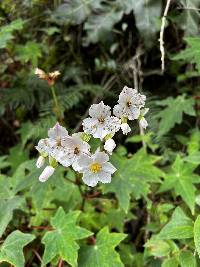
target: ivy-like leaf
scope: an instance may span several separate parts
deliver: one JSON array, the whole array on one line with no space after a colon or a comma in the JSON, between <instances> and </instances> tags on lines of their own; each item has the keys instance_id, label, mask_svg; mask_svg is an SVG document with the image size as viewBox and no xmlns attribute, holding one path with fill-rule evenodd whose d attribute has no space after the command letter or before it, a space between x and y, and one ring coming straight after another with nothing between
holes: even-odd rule
<instances>
[{"instance_id":1,"label":"ivy-like leaf","mask_svg":"<svg viewBox=\"0 0 200 267\"><path fill-rule=\"evenodd\" d=\"M68 262L71 266L77 266L77 262L78 252L79 247L76 240L83 239L93 234L87 230L76 225L77 219L80 213L79 211L74 211L67 214L64 212L63 208L60 207L55 215L51 220L51 224L54 229L53 231L47 232L44 236L42 240L43 244L45 244L45 249L43 257L43 264L45 265L53 260L56 256L60 256L64 260Z\"/></svg>"},{"instance_id":2,"label":"ivy-like leaf","mask_svg":"<svg viewBox=\"0 0 200 267\"><path fill-rule=\"evenodd\" d=\"M180 27L184 30L184 35L187 36L193 36L198 35L198 26L200 19L200 15L198 10L199 4L199 0L180 0L180 2L183 6L183 11L181 15Z\"/></svg>"},{"instance_id":3,"label":"ivy-like leaf","mask_svg":"<svg viewBox=\"0 0 200 267\"><path fill-rule=\"evenodd\" d=\"M64 3L59 6L56 10L53 15L53 19L57 21L56 22L60 24L64 24L68 23L76 25L77 24L81 24L91 13L91 12L99 7L101 0L76 0L70 1L72 0L64 0Z\"/></svg>"},{"instance_id":4,"label":"ivy-like leaf","mask_svg":"<svg viewBox=\"0 0 200 267\"><path fill-rule=\"evenodd\" d=\"M78 266L81 267L122 267L124 266L120 259L120 258L119 254L115 251L115 247L127 236L125 234L117 233L109 233L108 229L109 228L105 227L103 229L98 232L95 245L85 246L81 247L79 258L79 262Z\"/></svg>"},{"instance_id":5,"label":"ivy-like leaf","mask_svg":"<svg viewBox=\"0 0 200 267\"><path fill-rule=\"evenodd\" d=\"M15 196L15 197L8 199L1 199L0 202L0 237L1 237L5 230L8 224L11 220L13 216L13 211L19 207L19 206L22 202L24 198L21 196Z\"/></svg>"},{"instance_id":6,"label":"ivy-like leaf","mask_svg":"<svg viewBox=\"0 0 200 267\"><path fill-rule=\"evenodd\" d=\"M35 236L31 234L25 234L17 230L13 232L6 238L6 239L0 249L0 262L7 262L16 267L24 267L25 265L25 261L23 253L23 248L35 238Z\"/></svg>"},{"instance_id":7,"label":"ivy-like leaf","mask_svg":"<svg viewBox=\"0 0 200 267\"><path fill-rule=\"evenodd\" d=\"M170 171L164 176L164 181L159 190L159 192L163 192L174 189L177 196L181 196L184 201L188 206L193 214L194 213L195 199L195 193L196 187L192 184L197 182L197 175L192 172L196 169L196 165L184 162L178 154L176 158L176 159L171 167Z\"/></svg>"},{"instance_id":8,"label":"ivy-like leaf","mask_svg":"<svg viewBox=\"0 0 200 267\"><path fill-rule=\"evenodd\" d=\"M188 62L195 63L196 65L197 70L200 72L200 38L198 37L187 37L185 39L187 43L187 47L182 51L178 54L173 57L172 59L175 60L183 60L184 62Z\"/></svg>"},{"instance_id":9,"label":"ivy-like leaf","mask_svg":"<svg viewBox=\"0 0 200 267\"><path fill-rule=\"evenodd\" d=\"M148 1L144 0L139 0L141 1L132 1L136 23L136 25L139 31L141 36L143 39L145 43L146 47L151 47L153 43L152 41L154 40L156 32L158 31L157 22L157 21L161 14L162 2L159 0Z\"/></svg>"},{"instance_id":10,"label":"ivy-like leaf","mask_svg":"<svg viewBox=\"0 0 200 267\"><path fill-rule=\"evenodd\" d=\"M101 5L101 6L98 10L98 14L91 15L88 19L89 20L85 23L84 28L86 30L87 34L86 43L95 43L105 38L109 32L111 32L112 29L115 24L119 21L120 21L123 15L124 11L120 5L115 2L111 3L109 4L111 5Z\"/></svg>"},{"instance_id":11,"label":"ivy-like leaf","mask_svg":"<svg viewBox=\"0 0 200 267\"><path fill-rule=\"evenodd\" d=\"M179 124L182 122L183 118L183 113L187 114L191 116L195 116L194 103L194 99L192 98L186 98L185 95L181 95L175 98L170 97L165 100L159 101L157 101L157 104L161 106L167 106L167 107L161 110L155 117L160 119L158 135L158 137L160 137L167 133L171 129L175 126L176 123Z\"/></svg>"},{"instance_id":12,"label":"ivy-like leaf","mask_svg":"<svg viewBox=\"0 0 200 267\"><path fill-rule=\"evenodd\" d=\"M157 162L160 158L152 155L147 154L144 149L139 149L130 160L125 157L121 157L116 154L113 154L112 159L112 163L117 166L117 170L115 174L112 179L112 182L103 186L104 193L110 192L114 192L119 200L119 205L126 213L128 210L130 199L130 194L133 193L136 199L140 198L142 196L147 196L150 187L149 182L153 182L160 183L160 178L164 175L162 171L153 165L153 164Z\"/></svg>"},{"instance_id":13,"label":"ivy-like leaf","mask_svg":"<svg viewBox=\"0 0 200 267\"><path fill-rule=\"evenodd\" d=\"M192 238L193 236L193 222L190 218L186 216L182 209L179 207L177 207L173 213L170 222L167 223L161 231L157 237L160 239L181 239Z\"/></svg>"}]
</instances>

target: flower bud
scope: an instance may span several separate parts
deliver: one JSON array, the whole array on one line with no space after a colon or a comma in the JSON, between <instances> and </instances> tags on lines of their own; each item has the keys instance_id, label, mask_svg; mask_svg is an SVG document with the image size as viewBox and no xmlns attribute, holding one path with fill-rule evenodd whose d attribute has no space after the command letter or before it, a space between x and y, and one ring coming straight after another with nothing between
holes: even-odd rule
<instances>
[{"instance_id":1,"label":"flower bud","mask_svg":"<svg viewBox=\"0 0 200 267\"><path fill-rule=\"evenodd\" d=\"M139 121L140 126L145 129L146 129L146 128L148 125L148 123L144 117L142 117Z\"/></svg>"},{"instance_id":2,"label":"flower bud","mask_svg":"<svg viewBox=\"0 0 200 267\"><path fill-rule=\"evenodd\" d=\"M104 149L110 154L112 154L113 151L116 146L115 141L114 140L110 138L111 139L106 140L105 144L104 145Z\"/></svg>"},{"instance_id":3,"label":"flower bud","mask_svg":"<svg viewBox=\"0 0 200 267\"><path fill-rule=\"evenodd\" d=\"M124 135L127 135L131 130L130 126L126 123L122 123L121 126L122 131Z\"/></svg>"},{"instance_id":4,"label":"flower bud","mask_svg":"<svg viewBox=\"0 0 200 267\"><path fill-rule=\"evenodd\" d=\"M56 169L51 166L47 166L43 171L39 177L39 181L42 182L44 182L48 180L50 176L52 176L55 170Z\"/></svg>"},{"instance_id":5,"label":"flower bud","mask_svg":"<svg viewBox=\"0 0 200 267\"><path fill-rule=\"evenodd\" d=\"M37 160L36 165L37 168L41 168L44 164L45 162L45 158L43 156L39 156Z\"/></svg>"}]
</instances>

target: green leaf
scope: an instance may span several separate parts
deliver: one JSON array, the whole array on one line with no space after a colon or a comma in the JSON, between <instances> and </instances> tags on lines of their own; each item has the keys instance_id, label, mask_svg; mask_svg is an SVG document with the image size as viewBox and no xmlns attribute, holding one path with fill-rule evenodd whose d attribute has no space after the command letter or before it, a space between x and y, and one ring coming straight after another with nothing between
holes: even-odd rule
<instances>
[{"instance_id":1,"label":"green leaf","mask_svg":"<svg viewBox=\"0 0 200 267\"><path fill-rule=\"evenodd\" d=\"M184 35L187 36L193 36L198 35L198 26L200 19L200 15L198 10L199 6L199 0L180 0L180 2L183 6L183 11L181 15L180 22L179 24L184 31Z\"/></svg>"},{"instance_id":2,"label":"green leaf","mask_svg":"<svg viewBox=\"0 0 200 267\"><path fill-rule=\"evenodd\" d=\"M198 37L187 37L189 38L185 38L185 39L187 43L187 47L182 51L178 54L173 57L172 59L175 60L182 60L185 62L195 63L196 65L197 70L200 72L200 38Z\"/></svg>"},{"instance_id":3,"label":"green leaf","mask_svg":"<svg viewBox=\"0 0 200 267\"><path fill-rule=\"evenodd\" d=\"M153 45L153 41L157 32L159 29L157 22L160 17L161 13L162 3L160 0L156 0L150 1L145 0L135 1L135 0L131 2L133 6L136 23L136 25L139 31L141 36L143 39L145 44L148 48L152 46Z\"/></svg>"},{"instance_id":4,"label":"green leaf","mask_svg":"<svg viewBox=\"0 0 200 267\"><path fill-rule=\"evenodd\" d=\"M131 159L128 159L115 154L114 153L111 160L115 167L117 165L117 170L115 174L112 179L112 182L103 186L104 193L110 192L114 192L118 198L120 207L126 212L128 211L131 193L133 193L136 199L140 198L142 196L146 197L150 189L150 182L155 183L160 183L160 178L164 175L162 171L153 165L161 158L151 155L147 154L144 149L140 149L134 155Z\"/></svg>"},{"instance_id":5,"label":"green leaf","mask_svg":"<svg viewBox=\"0 0 200 267\"><path fill-rule=\"evenodd\" d=\"M178 267L179 263L177 258L175 257L171 257L173 258L166 259L164 260L161 266L162 267Z\"/></svg>"},{"instance_id":6,"label":"green leaf","mask_svg":"<svg viewBox=\"0 0 200 267\"><path fill-rule=\"evenodd\" d=\"M195 199L195 193L196 189L194 185L192 184L196 181L196 176L193 172L196 167L196 165L187 163L185 163L183 159L182 160L178 154L176 158L176 159L172 165L171 168L168 173L166 173L164 177L164 181L159 190L159 192L163 192L174 189L176 195L181 197L191 210L192 214L194 213Z\"/></svg>"},{"instance_id":7,"label":"green leaf","mask_svg":"<svg viewBox=\"0 0 200 267\"><path fill-rule=\"evenodd\" d=\"M96 237L96 242L94 245L86 246L81 247L79 258L79 262L78 266L81 267L121 267L125 266L121 262L119 254L115 251L115 247L127 236L125 234L117 233L109 233L108 229L109 228L105 227L103 229L99 231Z\"/></svg>"},{"instance_id":8,"label":"green leaf","mask_svg":"<svg viewBox=\"0 0 200 267\"><path fill-rule=\"evenodd\" d=\"M200 215L199 215L196 220L194 224L194 240L195 246L199 256L200 258Z\"/></svg>"},{"instance_id":9,"label":"green leaf","mask_svg":"<svg viewBox=\"0 0 200 267\"><path fill-rule=\"evenodd\" d=\"M87 44L92 43L96 43L101 40L105 40L115 24L120 21L123 15L124 11L120 5L116 2L113 2L108 5L103 5L103 3L99 9L98 7L98 13L90 16L84 26L85 31L86 29L87 35L86 42Z\"/></svg>"},{"instance_id":10,"label":"green leaf","mask_svg":"<svg viewBox=\"0 0 200 267\"><path fill-rule=\"evenodd\" d=\"M79 24L80 24L90 15L92 11L98 9L101 1L102 0L72 0L74 1L69 0L65 0L63 4L59 5L59 6L53 14L53 18L57 23L61 24L65 24L69 23L74 25Z\"/></svg>"},{"instance_id":11,"label":"green leaf","mask_svg":"<svg viewBox=\"0 0 200 267\"><path fill-rule=\"evenodd\" d=\"M194 99L192 98L186 98L185 95L180 95L179 97L173 98L170 97L165 100L159 101L157 101L157 105L163 106L167 106L166 108L162 108L162 109L155 117L160 119L158 135L158 137L160 137L169 132L169 130L173 128L177 122L178 125L182 122L183 118L183 113L187 114L191 116L195 116L194 103Z\"/></svg>"},{"instance_id":12,"label":"green leaf","mask_svg":"<svg viewBox=\"0 0 200 267\"><path fill-rule=\"evenodd\" d=\"M197 164L197 165L200 164L200 152L196 152L184 158L184 161L186 161L190 163Z\"/></svg>"},{"instance_id":13,"label":"green leaf","mask_svg":"<svg viewBox=\"0 0 200 267\"><path fill-rule=\"evenodd\" d=\"M179 259L181 267L196 267L197 265L196 260L192 252L188 251L182 251L180 254Z\"/></svg>"},{"instance_id":14,"label":"green leaf","mask_svg":"<svg viewBox=\"0 0 200 267\"><path fill-rule=\"evenodd\" d=\"M66 261L73 266L77 266L77 262L78 252L79 247L76 240L83 239L93 234L87 230L76 225L77 219L80 213L79 211L73 211L66 214L61 206L51 220L51 224L54 230L46 233L42 239L42 243L45 244L45 249L43 257L43 264L45 265L53 260L57 256L61 257L62 259Z\"/></svg>"},{"instance_id":15,"label":"green leaf","mask_svg":"<svg viewBox=\"0 0 200 267\"><path fill-rule=\"evenodd\" d=\"M42 57L41 45L38 43L32 41L28 41L25 45L17 45L16 48L16 58L22 62L22 63L26 63L31 62L31 63L35 68L38 64L38 59Z\"/></svg>"},{"instance_id":16,"label":"green leaf","mask_svg":"<svg viewBox=\"0 0 200 267\"><path fill-rule=\"evenodd\" d=\"M22 19L18 19L13 21L8 25L0 27L0 49L5 48L6 48L8 42L12 40L14 38L14 34L13 36L15 30L21 30L23 28L24 22Z\"/></svg>"},{"instance_id":17,"label":"green leaf","mask_svg":"<svg viewBox=\"0 0 200 267\"><path fill-rule=\"evenodd\" d=\"M177 207L173 213L172 216L171 220L163 227L161 231L157 237L160 239L181 239L192 238L193 236L193 222L190 218L186 216L182 209L179 207Z\"/></svg>"},{"instance_id":18,"label":"green leaf","mask_svg":"<svg viewBox=\"0 0 200 267\"><path fill-rule=\"evenodd\" d=\"M1 199L0 204L0 237L1 237L5 230L8 224L11 220L13 216L13 211L19 207L22 202L24 198L21 196L15 196L15 197L8 199Z\"/></svg>"},{"instance_id":19,"label":"green leaf","mask_svg":"<svg viewBox=\"0 0 200 267\"><path fill-rule=\"evenodd\" d=\"M149 250L151 255L155 256L156 257L162 257L167 256L169 255L171 251L171 247L169 241L153 239L149 239L145 245Z\"/></svg>"},{"instance_id":20,"label":"green leaf","mask_svg":"<svg viewBox=\"0 0 200 267\"><path fill-rule=\"evenodd\" d=\"M25 265L25 261L23 253L23 248L35 238L35 236L31 234L25 234L17 230L13 232L6 238L6 239L0 249L0 262L7 262L16 267L24 267Z\"/></svg>"}]
</instances>

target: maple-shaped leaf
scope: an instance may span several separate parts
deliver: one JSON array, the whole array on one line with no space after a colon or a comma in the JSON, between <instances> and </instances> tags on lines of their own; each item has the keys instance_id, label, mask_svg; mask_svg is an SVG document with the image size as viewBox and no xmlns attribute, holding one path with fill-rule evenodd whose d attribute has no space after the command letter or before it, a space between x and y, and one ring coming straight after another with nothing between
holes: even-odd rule
<instances>
[{"instance_id":1,"label":"maple-shaped leaf","mask_svg":"<svg viewBox=\"0 0 200 267\"><path fill-rule=\"evenodd\" d=\"M77 211L70 212L66 214L61 206L51 220L51 224L54 230L47 232L44 236L42 240L45 246L45 249L43 257L43 264L45 265L53 260L57 256L64 260L73 266L77 266L77 261L79 245L77 244L76 240L83 239L93 234L87 230L76 225L76 221L80 213L81 212Z\"/></svg>"},{"instance_id":2,"label":"maple-shaped leaf","mask_svg":"<svg viewBox=\"0 0 200 267\"><path fill-rule=\"evenodd\" d=\"M177 207L173 212L171 220L163 227L161 231L157 237L159 239L181 239L192 238L193 236L193 227L194 223L193 222L190 218L186 216L182 209L179 207Z\"/></svg>"},{"instance_id":3,"label":"maple-shaped leaf","mask_svg":"<svg viewBox=\"0 0 200 267\"><path fill-rule=\"evenodd\" d=\"M121 233L109 233L108 227L105 227L102 229L97 233L95 245L89 245L81 247L78 266L81 267L122 267L124 266L122 262L121 261L119 254L115 251L115 247L126 237L126 235Z\"/></svg>"},{"instance_id":4,"label":"maple-shaped leaf","mask_svg":"<svg viewBox=\"0 0 200 267\"><path fill-rule=\"evenodd\" d=\"M198 37L187 37L189 38L185 38L185 39L187 43L187 47L178 54L173 57L172 59L175 60L184 60L184 62L188 62L195 63L196 65L197 70L200 71L200 38Z\"/></svg>"},{"instance_id":5,"label":"maple-shaped leaf","mask_svg":"<svg viewBox=\"0 0 200 267\"><path fill-rule=\"evenodd\" d=\"M25 261L23 253L23 248L35 238L35 236L31 234L25 234L18 230L17 230L13 232L8 236L7 237L3 244L0 248L0 263L3 262L7 262L16 267L24 267L25 265Z\"/></svg>"},{"instance_id":6,"label":"maple-shaped leaf","mask_svg":"<svg viewBox=\"0 0 200 267\"><path fill-rule=\"evenodd\" d=\"M170 97L166 99L161 101L157 101L158 106L167 106L161 110L155 117L159 119L160 119L159 128L158 134L157 135L158 137L162 136L175 126L175 124L179 124L182 122L183 118L183 113L187 114L191 116L195 116L194 103L194 99L192 98L185 98L185 95L181 95L175 98Z\"/></svg>"},{"instance_id":7,"label":"maple-shaped leaf","mask_svg":"<svg viewBox=\"0 0 200 267\"><path fill-rule=\"evenodd\" d=\"M179 156L181 155L177 155L176 159L172 165L171 168L168 173L166 173L164 177L164 181L159 190L159 192L163 192L174 189L175 193L177 196L181 196L184 201L188 206L190 209L192 213L194 213L195 199L195 191L196 189L193 183L198 183L199 181L198 176L195 174L193 172L197 166L197 165L189 163L184 162L184 160Z\"/></svg>"},{"instance_id":8,"label":"maple-shaped leaf","mask_svg":"<svg viewBox=\"0 0 200 267\"><path fill-rule=\"evenodd\" d=\"M159 157L147 154L144 149L139 149L132 158L128 159L126 157L122 157L114 153L111 160L113 165L117 167L117 170L115 174L112 178L112 182L109 184L103 185L103 189L104 193L110 192L114 192L118 198L120 207L127 213L128 210L131 192L137 200L142 196L146 197L150 189L150 185L149 182L154 183L152 182L160 183L160 178L164 175L162 171L153 165L161 158Z\"/></svg>"}]
</instances>

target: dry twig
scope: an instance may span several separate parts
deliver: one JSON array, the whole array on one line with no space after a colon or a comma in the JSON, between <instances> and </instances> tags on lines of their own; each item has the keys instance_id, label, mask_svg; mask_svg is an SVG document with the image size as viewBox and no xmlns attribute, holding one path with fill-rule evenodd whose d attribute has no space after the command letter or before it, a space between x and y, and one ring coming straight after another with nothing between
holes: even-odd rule
<instances>
[{"instance_id":1,"label":"dry twig","mask_svg":"<svg viewBox=\"0 0 200 267\"><path fill-rule=\"evenodd\" d=\"M169 8L171 0L167 0L166 6L164 12L162 19L161 27L160 32L160 36L159 40L160 44L161 60L161 69L163 73L165 69L165 57L164 40L164 32L166 20L166 18Z\"/></svg>"}]
</instances>

